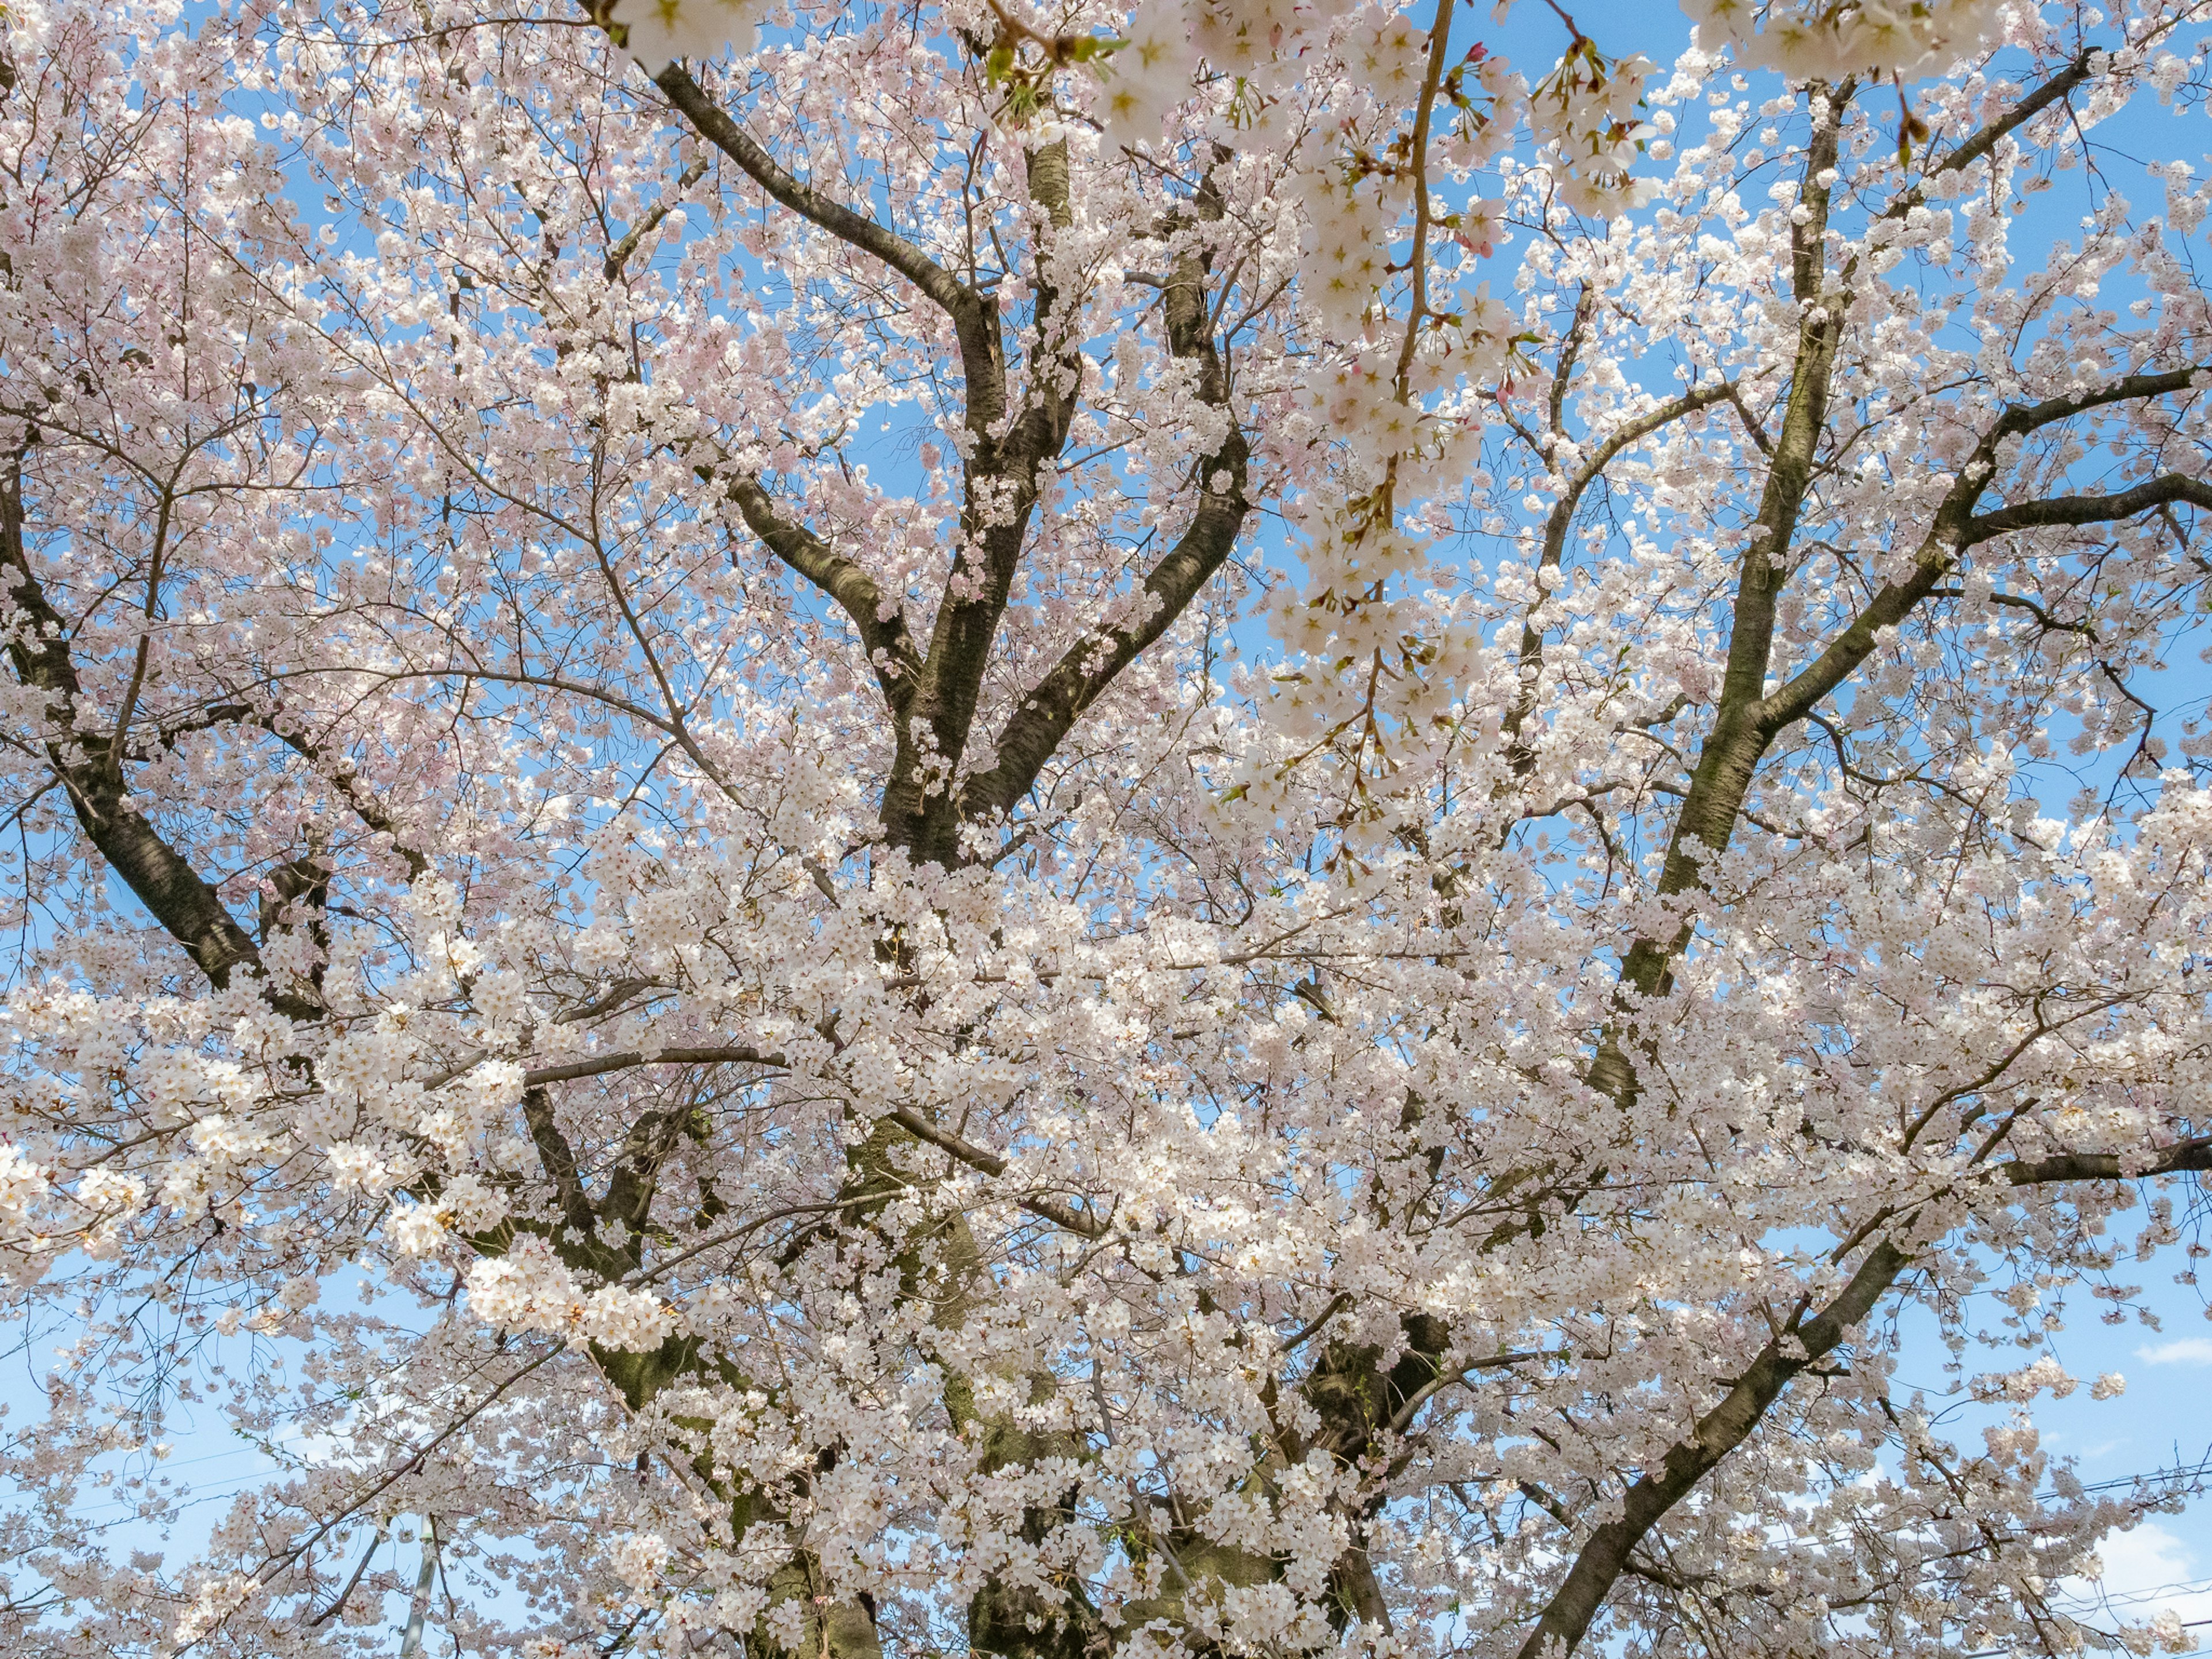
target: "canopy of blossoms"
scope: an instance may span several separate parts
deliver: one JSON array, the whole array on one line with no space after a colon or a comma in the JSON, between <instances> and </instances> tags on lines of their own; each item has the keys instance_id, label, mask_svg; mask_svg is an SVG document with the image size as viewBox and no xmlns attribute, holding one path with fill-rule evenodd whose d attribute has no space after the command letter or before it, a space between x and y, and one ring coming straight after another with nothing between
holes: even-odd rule
<instances>
[{"instance_id":1,"label":"canopy of blossoms","mask_svg":"<svg viewBox=\"0 0 2212 1659\"><path fill-rule=\"evenodd\" d=\"M2200 163L2212 6L1697 2L1663 67L1555 8L1278 3L458 5L444 0L12 0L0 17L0 1273L30 1379L0 1425L0 1629L38 1656L371 1654L428 1652L837 1658L1936 1654L2185 1649L2182 1629L2092 1614L2055 1588L2174 1491L2091 1491L2039 1438L2037 1401L2075 1389L2047 1334L2203 1255L2212 748L2191 677L2212 638L2212 346ZM163 1448L213 1422L282 1466L207 1510ZM1897 1368L1910 1329L1949 1347L1987 1425L1967 1431Z\"/></svg>"}]
</instances>

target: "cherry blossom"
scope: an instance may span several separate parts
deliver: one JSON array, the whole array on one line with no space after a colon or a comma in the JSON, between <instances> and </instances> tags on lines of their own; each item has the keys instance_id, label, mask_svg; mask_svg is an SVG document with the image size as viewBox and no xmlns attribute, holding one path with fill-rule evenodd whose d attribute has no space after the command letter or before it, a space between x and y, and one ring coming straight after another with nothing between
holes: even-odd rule
<instances>
[{"instance_id":1,"label":"cherry blossom","mask_svg":"<svg viewBox=\"0 0 2212 1659\"><path fill-rule=\"evenodd\" d=\"M1700 12L1662 67L1541 9L1510 63L1456 3L731 8L694 1L495 13L436 0L114 0L94 8L10 6L0 71L0 543L10 956L0 994L0 1267L41 1395L1 1439L9 1639L63 1656L386 1652L393 1606L418 1652L900 1655L1905 1654L2186 1648L2174 1620L2111 1619L2054 1589L2180 1490L2089 1488L2041 1425L2124 1393L2053 1343L2205 1254L2212 735L2190 678L2207 638L2206 63L2192 7ZM175 1443L216 1425L278 1472L200 1495ZM1901 1360L1916 1328L1950 1358L1948 1394Z\"/></svg>"},{"instance_id":2,"label":"cherry blossom","mask_svg":"<svg viewBox=\"0 0 2212 1659\"><path fill-rule=\"evenodd\" d=\"M750 52L757 44L758 23L750 9L726 0L617 0L609 18L625 31L627 46L649 70L659 70L676 59L708 59L734 44L740 52Z\"/></svg>"},{"instance_id":3,"label":"cherry blossom","mask_svg":"<svg viewBox=\"0 0 2212 1659\"><path fill-rule=\"evenodd\" d=\"M1733 46L1740 61L1781 70L1795 77L1834 79L1855 74L1908 76L1945 70L1959 59L1968 58L1999 30L1999 7L1989 0L1908 0L1908 3L1859 3L1857 0L1784 0L1780 3L1753 4L1741 0L1686 0L1686 9L1700 23L1711 44Z\"/></svg>"}]
</instances>

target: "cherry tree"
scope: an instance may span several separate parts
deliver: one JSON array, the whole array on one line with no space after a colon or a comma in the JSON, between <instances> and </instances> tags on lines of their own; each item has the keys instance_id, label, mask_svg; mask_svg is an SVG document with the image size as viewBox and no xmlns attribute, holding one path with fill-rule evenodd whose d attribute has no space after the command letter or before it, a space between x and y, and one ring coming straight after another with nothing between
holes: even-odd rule
<instances>
[{"instance_id":1,"label":"cherry tree","mask_svg":"<svg viewBox=\"0 0 2212 1659\"><path fill-rule=\"evenodd\" d=\"M404 1605L403 1651L921 1656L1939 1652L2188 1646L2172 1622L2109 1623L2054 1588L2175 1491L2091 1492L2039 1441L2034 1402L2077 1388L2048 1346L2084 1298L2127 1317L2129 1266L2201 1257L2212 804L2189 672L2208 642L2206 192L2185 162L2125 161L2115 122L2177 155L2207 94L2203 5L1698 5L1671 68L1611 53L1563 10L1512 19L1547 62L1516 70L1464 8L1282 3L793 7L639 0L569 10L306 0L22 3L0 61L0 507L9 860L0 1255L41 1394L5 1431L9 1636L39 1654L380 1652ZM139 1547L199 1510L159 1453L198 1413L281 1457L190 1549ZM1948 1344L1981 1431L1897 1376L1911 1328Z\"/></svg>"}]
</instances>

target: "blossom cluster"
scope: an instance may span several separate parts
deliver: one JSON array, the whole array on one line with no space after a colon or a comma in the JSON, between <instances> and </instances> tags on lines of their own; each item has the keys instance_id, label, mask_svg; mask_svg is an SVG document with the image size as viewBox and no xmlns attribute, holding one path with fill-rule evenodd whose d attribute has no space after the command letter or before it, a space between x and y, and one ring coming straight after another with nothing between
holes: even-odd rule
<instances>
[{"instance_id":1,"label":"blossom cluster","mask_svg":"<svg viewBox=\"0 0 2212 1659\"><path fill-rule=\"evenodd\" d=\"M1729 46L1740 63L1776 70L1794 78L1836 82L1854 76L1910 77L1944 70L1960 60L1970 58L2000 27L2002 8L1993 0L1684 0L1684 6L1711 46Z\"/></svg>"},{"instance_id":2,"label":"blossom cluster","mask_svg":"<svg viewBox=\"0 0 2212 1659\"><path fill-rule=\"evenodd\" d=\"M646 1352L659 1346L674 1325L672 1312L648 1292L606 1285L587 1291L580 1287L574 1274L543 1241L532 1237L520 1239L502 1256L477 1261L469 1271L466 1282L471 1311L488 1324L504 1330L548 1332L620 1352Z\"/></svg>"},{"instance_id":3,"label":"blossom cluster","mask_svg":"<svg viewBox=\"0 0 2212 1659\"><path fill-rule=\"evenodd\" d=\"M56 1659L162 1651L368 1655L405 1604L425 1650L870 1659L921 1644L1135 1656L1669 1651L1786 1656L2175 1644L2186 1632L2069 1597L2106 1540L2178 1498L2071 1464L2039 1425L2123 1393L2054 1358L2053 1334L2197 1285L2212 1152L2212 726L2166 694L2208 631L2200 518L2212 503L2212 304L2202 260L2207 60L2187 8L1719 13L1662 70L1537 12L1558 65L1509 64L1468 12L1331 3L733 8L700 0L495 14L453 0L70 6L10 5L0 135L0 766L11 943L0 994L0 1306L40 1389L1 1447L8 1641ZM284 1458L209 1524L179 1431L221 1424Z\"/></svg>"}]
</instances>

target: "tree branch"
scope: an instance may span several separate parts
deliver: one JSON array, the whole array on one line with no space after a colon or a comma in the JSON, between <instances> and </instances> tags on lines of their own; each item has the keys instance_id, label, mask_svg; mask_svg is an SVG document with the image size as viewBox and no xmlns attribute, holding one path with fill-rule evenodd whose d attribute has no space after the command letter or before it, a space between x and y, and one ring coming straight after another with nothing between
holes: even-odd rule
<instances>
[{"instance_id":1,"label":"tree branch","mask_svg":"<svg viewBox=\"0 0 2212 1659\"><path fill-rule=\"evenodd\" d=\"M529 1069L524 1073L524 1085L533 1088L554 1083L597 1076L647 1066L750 1064L783 1070L787 1063L781 1054L762 1053L746 1045L713 1047L678 1047L665 1048L649 1054L635 1050L623 1050L579 1060Z\"/></svg>"},{"instance_id":2,"label":"tree branch","mask_svg":"<svg viewBox=\"0 0 2212 1659\"><path fill-rule=\"evenodd\" d=\"M882 224L808 185L787 171L707 94L683 66L672 63L651 78L706 139L730 157L775 201L854 248L869 254L905 277L955 319L974 319L983 307L981 298L915 245Z\"/></svg>"},{"instance_id":3,"label":"tree branch","mask_svg":"<svg viewBox=\"0 0 2212 1659\"><path fill-rule=\"evenodd\" d=\"M1945 154L1924 175L1922 181L1903 192L1882 211L1881 218L1899 218L1926 202L1928 183L1945 173L1964 168L1990 154L1999 142L2089 79L2091 61L2102 48L2084 47L2064 69L1996 119Z\"/></svg>"},{"instance_id":4,"label":"tree branch","mask_svg":"<svg viewBox=\"0 0 2212 1659\"><path fill-rule=\"evenodd\" d=\"M1688 392L1632 419L1600 442L1570 477L1565 489L1547 514L1538 568L1557 570L1563 562L1566 539L1581 501L1614 458L1643 439L1694 411L1726 399L1742 408L1734 381L1723 381ZM1535 627L1535 614L1546 597L1541 590L1526 614L1517 657L1520 688L1515 706L1506 714L1503 730L1512 745L1515 769L1523 774L1534 769L1535 752L1518 741L1524 723L1534 711L1540 668L1541 638ZM1581 330L1586 307L1577 308L1576 328ZM1747 426L1753 426L1747 410L1744 416ZM1569 346L1576 344L1576 335L1570 335ZM1761 434L1760 447L1769 448Z\"/></svg>"},{"instance_id":5,"label":"tree branch","mask_svg":"<svg viewBox=\"0 0 2212 1659\"><path fill-rule=\"evenodd\" d=\"M881 586L856 562L831 550L817 535L784 516L755 477L743 475L732 477L726 489L755 535L784 563L833 599L855 626L887 703L894 714L902 717L915 696L922 668L901 608L891 605L888 617Z\"/></svg>"},{"instance_id":6,"label":"tree branch","mask_svg":"<svg viewBox=\"0 0 2212 1659\"><path fill-rule=\"evenodd\" d=\"M620 276L629 260L647 235L651 234L665 221L672 209L672 201L665 197L651 209L642 219L611 247L602 264L603 278L611 283ZM704 176L708 167L704 158L696 159L684 169L670 198L678 196Z\"/></svg>"},{"instance_id":7,"label":"tree branch","mask_svg":"<svg viewBox=\"0 0 2212 1659\"><path fill-rule=\"evenodd\" d=\"M796 178L784 168L708 95L681 65L672 63L653 76L653 82L707 140L727 155L774 200L860 252L867 253L904 277L946 313L953 324L967 386L966 425L978 438L985 438L1005 410L1004 358L994 306L892 229Z\"/></svg>"},{"instance_id":8,"label":"tree branch","mask_svg":"<svg viewBox=\"0 0 2212 1659\"><path fill-rule=\"evenodd\" d=\"M1898 625L1942 581L1960 549L2008 532L2045 526L2076 526L2112 520L2179 501L2212 507L2212 486L2171 474L2114 495L2051 498L1970 517L1972 505L1984 486L1971 464L1937 514L1935 529L1923 542L1911 576L1885 585L1863 612L1807 665L1761 702L1758 722L1770 735L1796 721L1850 676L1872 651L1881 629ZM1977 463L1992 453L2002 435L2121 399L2112 386L2093 393L2008 410L1978 451ZM2147 397L2187 387L2195 368L2172 375L2128 377L2125 384L2150 387Z\"/></svg>"},{"instance_id":9,"label":"tree branch","mask_svg":"<svg viewBox=\"0 0 2212 1659\"><path fill-rule=\"evenodd\" d=\"M21 454L9 457L0 481L0 589L24 620L9 630L7 653L18 679L59 708L61 729L73 733L68 740L49 736L44 745L80 823L96 848L172 938L182 945L216 989L228 988L234 969L260 972L259 949L209 884L132 805L113 739L79 726L82 686L71 656L68 626L45 595L30 566L23 538ZM264 993L271 1007L298 1021L319 1018L323 1009L312 999L267 987Z\"/></svg>"},{"instance_id":10,"label":"tree branch","mask_svg":"<svg viewBox=\"0 0 2212 1659\"><path fill-rule=\"evenodd\" d=\"M1013 809L1077 720L1124 668L1164 634L1232 552L1249 504L1242 493L1249 451L1242 434L1234 430L1205 464L1209 475L1228 472L1232 483L1225 493L1204 486L1194 520L1170 552L1146 577L1137 610L1141 620L1107 627L1080 640L1066 652L1008 719L997 741L998 764L966 780L960 791L960 814L969 822Z\"/></svg>"},{"instance_id":11,"label":"tree branch","mask_svg":"<svg viewBox=\"0 0 2212 1659\"><path fill-rule=\"evenodd\" d=\"M1908 1265L1910 1258L1886 1240L1875 1247L1828 1307L1784 1333L1802 1356L1784 1352L1784 1338L1771 1339L1715 1407L1698 1419L1692 1435L1671 1446L1657 1470L1648 1471L1628 1488L1620 1516L1596 1528L1578 1553L1573 1565L1519 1650L1519 1659L1554 1659L1572 1650L1584 1636L1638 1543L1698 1482L1750 1435L1792 1378L1838 1346Z\"/></svg>"},{"instance_id":12,"label":"tree branch","mask_svg":"<svg viewBox=\"0 0 2212 1659\"><path fill-rule=\"evenodd\" d=\"M2013 1186L2024 1187L2074 1181L2121 1180L2212 1170L2212 1135L2159 1147L2153 1160L2144 1164L2115 1153L2063 1152L2037 1158L2008 1161L1998 1166Z\"/></svg>"},{"instance_id":13,"label":"tree branch","mask_svg":"<svg viewBox=\"0 0 2212 1659\"><path fill-rule=\"evenodd\" d=\"M1970 520L1960 546L1972 546L2012 531L2044 526L2077 526L2119 520L2179 501L2203 508L2212 508L2212 485L2182 475L2166 474L2147 481L2130 489L2109 495L2088 495L2043 499L2006 507Z\"/></svg>"},{"instance_id":14,"label":"tree branch","mask_svg":"<svg viewBox=\"0 0 2212 1659\"><path fill-rule=\"evenodd\" d=\"M1011 1166L1005 1158L935 1125L912 1108L895 1108L885 1115L918 1138L978 1171L995 1176L1004 1175ZM1096 1239L1105 1236L1106 1223L1055 1199L1019 1196L1012 1200L1019 1206L1082 1237Z\"/></svg>"},{"instance_id":15,"label":"tree branch","mask_svg":"<svg viewBox=\"0 0 2212 1659\"><path fill-rule=\"evenodd\" d=\"M1232 417L1220 445L1198 464L1199 506L1185 533L1144 579L1131 621L1097 628L1075 641L1021 701L998 733L995 765L964 781L957 803L959 819L971 823L1013 810L1081 714L1123 670L1170 628L1231 553L1251 503L1245 496L1249 446ZM1199 397L1214 409L1228 411L1231 394L1226 367L1212 335L1206 294L1207 263L1202 253L1184 252L1172 262L1163 299L1171 355L1199 367ZM1209 169L1194 204L1200 222L1218 222L1224 209ZM1217 166L1228 153L1216 148Z\"/></svg>"}]
</instances>

